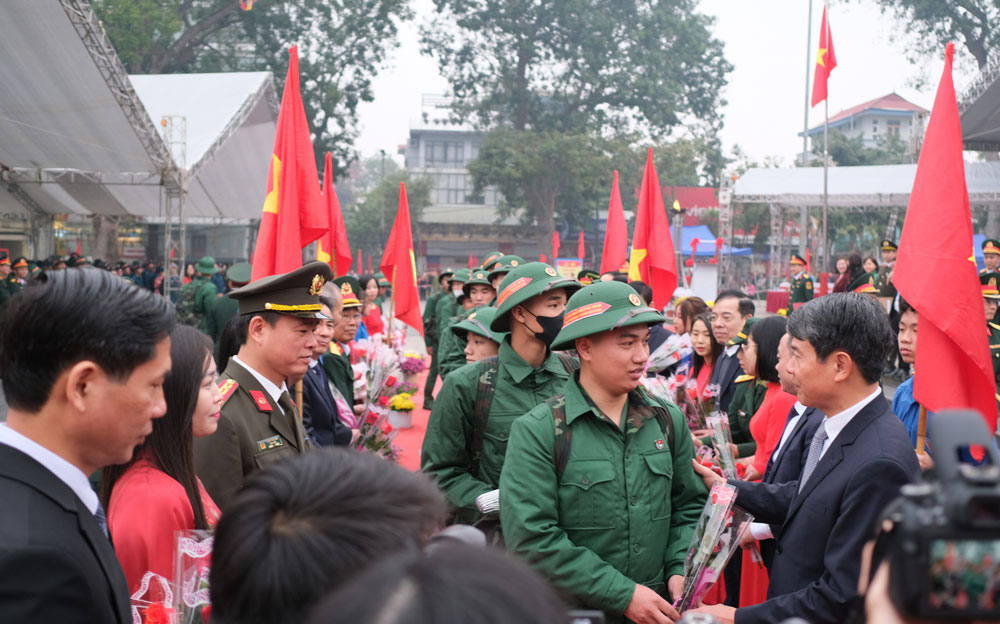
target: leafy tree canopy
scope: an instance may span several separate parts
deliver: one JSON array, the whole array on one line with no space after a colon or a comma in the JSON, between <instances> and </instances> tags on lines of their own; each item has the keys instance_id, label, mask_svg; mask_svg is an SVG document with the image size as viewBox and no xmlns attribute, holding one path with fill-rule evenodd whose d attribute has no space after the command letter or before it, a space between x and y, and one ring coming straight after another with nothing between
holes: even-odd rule
<instances>
[{"instance_id":1,"label":"leafy tree canopy","mask_svg":"<svg viewBox=\"0 0 1000 624\"><path fill-rule=\"evenodd\" d=\"M384 179L376 184L357 205L344 210L344 218L348 236L354 255L360 247L364 256L373 255L373 269L381 258L385 243L392 226L399 205L400 183L405 184L411 219L411 226L415 226L423 209L430 204L430 194L432 183L431 178L413 178L405 171L398 168L388 173L388 161L387 157L387 173Z\"/></svg>"},{"instance_id":2,"label":"leafy tree canopy","mask_svg":"<svg viewBox=\"0 0 1000 624\"><path fill-rule=\"evenodd\" d=\"M829 135L829 142L828 153L836 166L853 166L903 164L909 162L906 146L899 137L893 136L881 139L876 147L866 147L861 135L848 139L840 130L830 130ZM823 140L813 141L812 152L816 158L812 161L811 166L822 166Z\"/></svg>"}]
</instances>

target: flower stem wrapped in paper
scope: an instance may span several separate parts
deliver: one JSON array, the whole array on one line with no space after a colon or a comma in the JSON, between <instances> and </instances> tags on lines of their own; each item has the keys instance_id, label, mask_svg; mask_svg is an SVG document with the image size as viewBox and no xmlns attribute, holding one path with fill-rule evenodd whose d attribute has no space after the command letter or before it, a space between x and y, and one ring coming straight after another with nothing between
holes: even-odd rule
<instances>
[{"instance_id":1,"label":"flower stem wrapped in paper","mask_svg":"<svg viewBox=\"0 0 1000 624\"><path fill-rule=\"evenodd\" d=\"M394 461L398 456L399 450L392 442L397 433L388 421L389 405L392 396L396 393L395 389L398 381L394 373L398 373L398 360L394 351L386 345L373 347L373 355L371 363L370 390L364 411L359 418L359 434L355 444L356 448L368 451Z\"/></svg>"},{"instance_id":2,"label":"flower stem wrapped in paper","mask_svg":"<svg viewBox=\"0 0 1000 624\"><path fill-rule=\"evenodd\" d=\"M734 457L732 451L732 437L728 418L719 412L714 412L706 417L708 427L711 432L712 441L723 476L727 479L735 479L739 478Z\"/></svg>"},{"instance_id":3,"label":"flower stem wrapped in paper","mask_svg":"<svg viewBox=\"0 0 1000 624\"><path fill-rule=\"evenodd\" d=\"M654 372L661 372L678 364L687 356L693 352L689 337L674 334L665 341L653 351L650 354L647 364L647 371Z\"/></svg>"},{"instance_id":4,"label":"flower stem wrapped in paper","mask_svg":"<svg viewBox=\"0 0 1000 624\"><path fill-rule=\"evenodd\" d=\"M702 598L715 582L720 579L724 568L749 530L753 517L735 505L737 491L734 486L717 482L712 488L708 499L696 526L690 549L685 562L683 592L673 605L681 613L698 606Z\"/></svg>"}]
</instances>

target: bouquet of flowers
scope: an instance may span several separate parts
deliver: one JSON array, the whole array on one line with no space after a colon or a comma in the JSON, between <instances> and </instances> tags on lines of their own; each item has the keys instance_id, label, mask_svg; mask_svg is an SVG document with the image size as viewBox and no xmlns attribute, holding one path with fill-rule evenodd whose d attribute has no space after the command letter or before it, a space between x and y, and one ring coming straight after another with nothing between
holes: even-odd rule
<instances>
[{"instance_id":1,"label":"bouquet of flowers","mask_svg":"<svg viewBox=\"0 0 1000 624\"><path fill-rule=\"evenodd\" d=\"M738 491L730 484L717 483L712 488L708 499L696 526L684 568L684 584L681 597L674 603L674 607L681 613L697 606L706 592L721 576L724 568L748 531L754 517L734 505Z\"/></svg>"},{"instance_id":2,"label":"bouquet of flowers","mask_svg":"<svg viewBox=\"0 0 1000 624\"><path fill-rule=\"evenodd\" d=\"M661 400L674 405L677 397L676 390L677 386L676 377L665 378L657 376L649 377L645 376L640 379L640 384L650 396Z\"/></svg>"},{"instance_id":3,"label":"bouquet of flowers","mask_svg":"<svg viewBox=\"0 0 1000 624\"><path fill-rule=\"evenodd\" d=\"M676 404L681 407L685 415L690 429L694 432L708 431L707 417L711 414L716 412L716 401L720 392L720 386L716 384L708 384L700 395L697 390L697 381L693 378L688 378L678 373L677 378L677 397Z\"/></svg>"},{"instance_id":4,"label":"bouquet of flowers","mask_svg":"<svg viewBox=\"0 0 1000 624\"><path fill-rule=\"evenodd\" d=\"M679 363L687 356L693 352L689 337L674 334L665 341L651 353L647 362L647 371L659 372L669 368Z\"/></svg>"},{"instance_id":5,"label":"bouquet of flowers","mask_svg":"<svg viewBox=\"0 0 1000 624\"><path fill-rule=\"evenodd\" d=\"M401 356L399 366L403 373L409 375L415 375L421 373L426 369L426 365L421 354L413 352L406 352Z\"/></svg>"},{"instance_id":6,"label":"bouquet of flowers","mask_svg":"<svg viewBox=\"0 0 1000 624\"><path fill-rule=\"evenodd\" d=\"M178 590L175 596L175 607L176 621L180 624L200 624L208 619L206 616L210 608L209 585L210 564L214 538L211 531L203 530L176 531L175 568L175 586Z\"/></svg>"},{"instance_id":7,"label":"bouquet of flowers","mask_svg":"<svg viewBox=\"0 0 1000 624\"><path fill-rule=\"evenodd\" d=\"M167 579L148 570L141 580L140 587L130 596L130 605L133 624L170 624L173 620L174 591Z\"/></svg>"},{"instance_id":8,"label":"bouquet of flowers","mask_svg":"<svg viewBox=\"0 0 1000 624\"><path fill-rule=\"evenodd\" d=\"M732 438L728 418L718 412L714 412L706 417L707 424L710 430L715 453L723 475L727 479L735 479L739 477L731 446Z\"/></svg>"},{"instance_id":9,"label":"bouquet of flowers","mask_svg":"<svg viewBox=\"0 0 1000 624\"><path fill-rule=\"evenodd\" d=\"M355 447L393 461L397 460L401 449L392 443L398 432L388 420L390 397L383 395L377 400L376 405L369 404L360 420L359 434Z\"/></svg>"}]
</instances>

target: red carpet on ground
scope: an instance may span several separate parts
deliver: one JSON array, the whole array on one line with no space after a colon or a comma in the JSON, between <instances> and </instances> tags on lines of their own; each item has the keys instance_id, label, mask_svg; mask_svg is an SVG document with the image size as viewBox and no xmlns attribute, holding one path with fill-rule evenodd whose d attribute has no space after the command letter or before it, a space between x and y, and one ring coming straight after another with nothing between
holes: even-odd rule
<instances>
[{"instance_id":1,"label":"red carpet on ground","mask_svg":"<svg viewBox=\"0 0 1000 624\"><path fill-rule=\"evenodd\" d=\"M430 412L423 408L424 388L428 374L426 370L418 378L418 391L413 398L417 406L413 414L412 427L400 430L393 442L402 449L398 460L398 464L414 472L420 469L420 453L429 418ZM441 382L438 378L435 390L435 395L440 389Z\"/></svg>"}]
</instances>

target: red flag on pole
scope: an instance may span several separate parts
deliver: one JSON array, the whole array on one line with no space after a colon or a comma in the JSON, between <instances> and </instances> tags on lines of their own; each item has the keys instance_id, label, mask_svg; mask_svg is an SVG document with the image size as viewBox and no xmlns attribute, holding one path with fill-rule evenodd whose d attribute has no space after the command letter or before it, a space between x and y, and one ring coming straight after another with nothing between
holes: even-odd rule
<instances>
[{"instance_id":1,"label":"red flag on pole","mask_svg":"<svg viewBox=\"0 0 1000 624\"><path fill-rule=\"evenodd\" d=\"M577 252L578 257L580 257L581 261L585 261L585 254L584 231L580 231L578 239Z\"/></svg>"},{"instance_id":2,"label":"red flag on pole","mask_svg":"<svg viewBox=\"0 0 1000 624\"><path fill-rule=\"evenodd\" d=\"M371 254L369 254L367 260L367 269L369 274L373 273L372 268L372 258Z\"/></svg>"},{"instance_id":3,"label":"red flag on pole","mask_svg":"<svg viewBox=\"0 0 1000 624\"><path fill-rule=\"evenodd\" d=\"M289 50L290 59L277 123L274 146L267 179L266 194L253 257L252 279L256 280L270 275L284 273L302 266L302 248L323 235L329 229L323 210L313 147L299 89L299 75L297 45Z\"/></svg>"},{"instance_id":4,"label":"red flag on pole","mask_svg":"<svg viewBox=\"0 0 1000 624\"><path fill-rule=\"evenodd\" d=\"M380 265L380 270L392 282L392 306L394 310L394 316L415 329L423 336L424 332L418 292L415 255L413 246L409 208L404 184L400 182L400 195L398 211Z\"/></svg>"},{"instance_id":5,"label":"red flag on pole","mask_svg":"<svg viewBox=\"0 0 1000 624\"><path fill-rule=\"evenodd\" d=\"M360 272L362 268L363 264L362 263L362 250L363 249L359 248L357 254L357 266L358 272Z\"/></svg>"},{"instance_id":6,"label":"red flag on pole","mask_svg":"<svg viewBox=\"0 0 1000 624\"><path fill-rule=\"evenodd\" d=\"M898 257L891 279L901 295L919 314L919 348L916 356L914 398L932 413L951 408L972 408L983 414L988 431L995 432L997 419L996 388L984 316L982 292L973 253L973 231L962 153L963 147L959 114L952 76L954 44L949 43L946 48L944 69L926 131L900 240ZM948 284L948 297L941 297L940 284Z\"/></svg>"},{"instance_id":7,"label":"red flag on pole","mask_svg":"<svg viewBox=\"0 0 1000 624\"><path fill-rule=\"evenodd\" d=\"M471 254L470 254L468 259L468 263L467 265L469 269L474 269L477 265L475 257Z\"/></svg>"},{"instance_id":8,"label":"red flag on pole","mask_svg":"<svg viewBox=\"0 0 1000 624\"><path fill-rule=\"evenodd\" d=\"M559 256L560 240L558 231L553 231L552 238L552 253L553 261Z\"/></svg>"},{"instance_id":9,"label":"red flag on pole","mask_svg":"<svg viewBox=\"0 0 1000 624\"><path fill-rule=\"evenodd\" d=\"M677 286L677 276L676 259L661 189L654 166L652 148L648 150L646 166L641 185L631 252L629 263L629 281L641 280L650 286L653 291L652 308L661 309L669 303Z\"/></svg>"},{"instance_id":10,"label":"red flag on pole","mask_svg":"<svg viewBox=\"0 0 1000 624\"><path fill-rule=\"evenodd\" d=\"M830 26L827 19L826 6L824 5L814 76L811 106L815 106L820 102L828 98L827 83L830 74L837 64Z\"/></svg>"},{"instance_id":11,"label":"red flag on pole","mask_svg":"<svg viewBox=\"0 0 1000 624\"><path fill-rule=\"evenodd\" d=\"M614 173L613 185L610 198L600 272L605 273L619 271L628 260L627 255L628 236L627 227L620 195L618 180L618 173L617 169Z\"/></svg>"},{"instance_id":12,"label":"red flag on pole","mask_svg":"<svg viewBox=\"0 0 1000 624\"><path fill-rule=\"evenodd\" d=\"M332 154L328 151L325 157L324 177L322 193L329 224L329 231L319 239L317 247L317 260L330 264L335 277L339 277L348 273L352 265L352 257L340 205L332 179Z\"/></svg>"},{"instance_id":13,"label":"red flag on pole","mask_svg":"<svg viewBox=\"0 0 1000 624\"><path fill-rule=\"evenodd\" d=\"M548 261L547 257L545 253L541 253L539 257L539 261L543 263L547 263Z\"/></svg>"}]
</instances>

